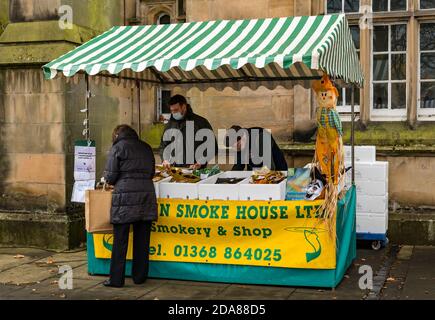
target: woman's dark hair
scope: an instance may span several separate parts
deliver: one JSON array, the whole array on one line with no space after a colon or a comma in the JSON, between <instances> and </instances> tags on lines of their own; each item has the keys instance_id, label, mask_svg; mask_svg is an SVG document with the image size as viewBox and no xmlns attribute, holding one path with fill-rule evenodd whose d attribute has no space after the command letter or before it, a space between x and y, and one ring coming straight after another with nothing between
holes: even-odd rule
<instances>
[{"instance_id":1,"label":"woman's dark hair","mask_svg":"<svg viewBox=\"0 0 435 320\"><path fill-rule=\"evenodd\" d=\"M113 141L114 143L118 136L126 133L133 134L137 135L136 131L130 126L126 124L122 124L115 127L112 133L112 143Z\"/></svg>"},{"instance_id":2,"label":"woman's dark hair","mask_svg":"<svg viewBox=\"0 0 435 320\"><path fill-rule=\"evenodd\" d=\"M187 105L187 101L185 97L181 95L178 94L171 97L168 104L169 106L177 104L184 105L182 104Z\"/></svg>"}]
</instances>

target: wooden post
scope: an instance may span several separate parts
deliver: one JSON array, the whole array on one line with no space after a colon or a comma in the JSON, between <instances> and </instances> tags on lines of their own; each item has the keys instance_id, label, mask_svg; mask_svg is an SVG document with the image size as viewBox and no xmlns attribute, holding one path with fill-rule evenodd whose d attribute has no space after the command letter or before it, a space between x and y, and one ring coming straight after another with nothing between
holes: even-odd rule
<instances>
[{"instance_id":1,"label":"wooden post","mask_svg":"<svg viewBox=\"0 0 435 320\"><path fill-rule=\"evenodd\" d=\"M355 167L354 150L355 140L354 138L355 134L354 129L354 123L355 119L354 108L355 103L354 98L355 85L352 84L351 91L351 152L352 172L352 185L355 185Z\"/></svg>"},{"instance_id":2,"label":"wooden post","mask_svg":"<svg viewBox=\"0 0 435 320\"><path fill-rule=\"evenodd\" d=\"M91 94L90 89L89 77L88 74L85 74L86 90L86 96L85 107L86 111L85 116L86 114L86 126L85 124L86 133L85 137L88 142L90 141L90 137L89 112L89 102Z\"/></svg>"},{"instance_id":3,"label":"wooden post","mask_svg":"<svg viewBox=\"0 0 435 320\"><path fill-rule=\"evenodd\" d=\"M418 56L419 52L418 43L418 22L415 16L411 16L407 28L408 28L407 33L407 66L406 71L408 83L407 106L407 115L408 123L411 128L415 128L417 124L418 112L418 105L419 99L417 90L418 82ZM418 3L410 3L410 10L414 12Z\"/></svg>"},{"instance_id":4,"label":"wooden post","mask_svg":"<svg viewBox=\"0 0 435 320\"><path fill-rule=\"evenodd\" d=\"M140 138L141 136L141 104L140 99L141 97L140 93L140 89L141 89L139 80L136 80L137 95L137 99L138 115L138 134Z\"/></svg>"}]
</instances>

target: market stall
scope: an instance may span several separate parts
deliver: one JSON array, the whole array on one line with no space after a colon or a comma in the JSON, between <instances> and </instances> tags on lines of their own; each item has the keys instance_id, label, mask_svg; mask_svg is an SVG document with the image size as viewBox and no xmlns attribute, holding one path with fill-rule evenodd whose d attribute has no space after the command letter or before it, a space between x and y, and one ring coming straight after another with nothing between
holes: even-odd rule
<instances>
[{"instance_id":1,"label":"market stall","mask_svg":"<svg viewBox=\"0 0 435 320\"><path fill-rule=\"evenodd\" d=\"M363 77L349 28L344 15L319 16L240 20L227 20L127 27L115 27L43 67L45 77L52 80L59 72L68 77L84 72L87 80L94 75L133 79L138 83L173 86L223 89L228 86L237 89L247 86L253 89L263 86L272 89L279 85L288 88L298 84L310 89L313 80L318 80L327 74L335 80L352 85L352 113L353 109L353 87L362 85ZM355 186L351 185L343 197L331 192L326 200L310 201L289 201L278 197L256 198L256 185L245 188L241 182L237 188L239 196L232 200L200 200L199 183L189 189L198 195L187 199L181 195L159 198L159 220L152 227L150 277L224 282L333 287L337 286L356 254L355 233ZM109 274L111 242L111 234L88 234L88 271L92 274ZM324 208L326 204L335 204L328 220L323 219L320 208ZM239 198L243 190L253 197ZM329 184L336 189L336 181ZM276 191L276 184L269 189ZM130 263L126 274L130 274Z\"/></svg>"}]
</instances>

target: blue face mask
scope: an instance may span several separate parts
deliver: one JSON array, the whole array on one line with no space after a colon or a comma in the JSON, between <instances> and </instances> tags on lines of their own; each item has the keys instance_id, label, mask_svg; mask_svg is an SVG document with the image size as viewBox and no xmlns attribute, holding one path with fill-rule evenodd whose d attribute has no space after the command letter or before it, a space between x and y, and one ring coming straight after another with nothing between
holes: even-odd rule
<instances>
[{"instance_id":1,"label":"blue face mask","mask_svg":"<svg viewBox=\"0 0 435 320\"><path fill-rule=\"evenodd\" d=\"M178 113L173 113L172 116L175 120L182 120L184 116L183 116L181 112L176 112Z\"/></svg>"}]
</instances>

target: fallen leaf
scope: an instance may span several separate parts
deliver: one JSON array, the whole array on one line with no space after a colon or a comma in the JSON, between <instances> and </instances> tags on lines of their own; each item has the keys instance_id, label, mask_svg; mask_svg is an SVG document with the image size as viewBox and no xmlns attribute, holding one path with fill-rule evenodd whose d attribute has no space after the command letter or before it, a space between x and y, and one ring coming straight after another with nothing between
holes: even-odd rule
<instances>
[{"instance_id":1,"label":"fallen leaf","mask_svg":"<svg viewBox=\"0 0 435 320\"><path fill-rule=\"evenodd\" d=\"M396 279L392 277L390 277L385 280L387 281L396 281Z\"/></svg>"},{"instance_id":2,"label":"fallen leaf","mask_svg":"<svg viewBox=\"0 0 435 320\"><path fill-rule=\"evenodd\" d=\"M55 269L50 269L49 272L51 273L55 273L58 271Z\"/></svg>"},{"instance_id":3,"label":"fallen leaf","mask_svg":"<svg viewBox=\"0 0 435 320\"><path fill-rule=\"evenodd\" d=\"M55 280L50 283L52 284L58 284L58 282L59 281Z\"/></svg>"},{"instance_id":4,"label":"fallen leaf","mask_svg":"<svg viewBox=\"0 0 435 320\"><path fill-rule=\"evenodd\" d=\"M54 260L50 257L48 258L46 263L49 264L53 264L54 262Z\"/></svg>"},{"instance_id":5,"label":"fallen leaf","mask_svg":"<svg viewBox=\"0 0 435 320\"><path fill-rule=\"evenodd\" d=\"M13 257L16 259L20 259L25 258L25 256L20 254L18 254Z\"/></svg>"}]
</instances>

